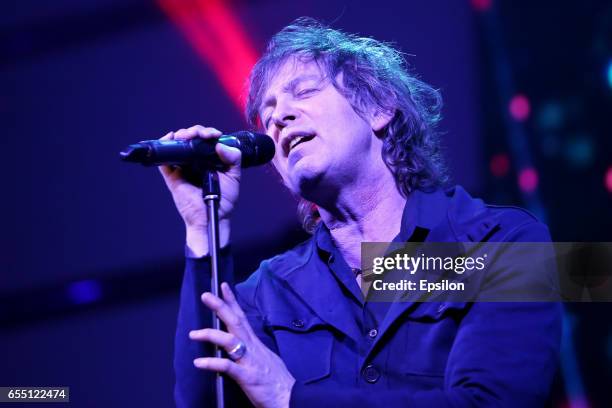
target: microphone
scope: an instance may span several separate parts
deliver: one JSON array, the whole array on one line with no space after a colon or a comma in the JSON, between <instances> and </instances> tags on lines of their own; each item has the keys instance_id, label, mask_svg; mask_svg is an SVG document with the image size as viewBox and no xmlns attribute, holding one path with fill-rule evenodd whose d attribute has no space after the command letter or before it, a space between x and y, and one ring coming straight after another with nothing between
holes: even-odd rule
<instances>
[{"instance_id":1,"label":"microphone","mask_svg":"<svg viewBox=\"0 0 612 408\"><path fill-rule=\"evenodd\" d=\"M271 161L275 153L275 146L273 140L268 135L245 131L238 131L218 138L210 139L195 138L188 140L149 140L130 145L124 150L120 152L120 156L123 161L142 164L146 166L175 165L188 166L203 169L222 169L227 166L219 159L214 146L218 143L239 149L242 153L241 166L243 168L261 165Z\"/></svg>"}]
</instances>

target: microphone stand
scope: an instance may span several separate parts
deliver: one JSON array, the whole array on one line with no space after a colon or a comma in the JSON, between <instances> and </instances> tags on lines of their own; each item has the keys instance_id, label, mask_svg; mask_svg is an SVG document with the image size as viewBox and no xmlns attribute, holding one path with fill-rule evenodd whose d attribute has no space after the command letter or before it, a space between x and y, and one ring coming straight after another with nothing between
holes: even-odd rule
<instances>
[{"instance_id":1,"label":"microphone stand","mask_svg":"<svg viewBox=\"0 0 612 408\"><path fill-rule=\"evenodd\" d=\"M211 262L211 291L215 296L220 297L218 270L218 258L220 246L219 231L219 209L221 194L218 176L217 172L213 170L204 170L202 177L202 198L207 208L208 222L208 239ZM224 408L224 385L223 376L217 372L215 385L216 391L216 408ZM219 318L213 311L212 316L213 328L217 330L221 330L221 323ZM222 351L220 347L215 346L215 357L222 358Z\"/></svg>"}]
</instances>

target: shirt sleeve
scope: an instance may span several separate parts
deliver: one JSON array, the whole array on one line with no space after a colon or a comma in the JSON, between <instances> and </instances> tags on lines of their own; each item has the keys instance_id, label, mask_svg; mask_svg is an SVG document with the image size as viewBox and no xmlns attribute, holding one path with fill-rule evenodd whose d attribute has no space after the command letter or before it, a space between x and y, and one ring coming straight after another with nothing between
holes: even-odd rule
<instances>
[{"instance_id":1,"label":"shirt sleeve","mask_svg":"<svg viewBox=\"0 0 612 408\"><path fill-rule=\"evenodd\" d=\"M180 293L180 300L175 339L174 363L175 377L175 384L174 395L177 408L192 407L213 406L215 399L215 373L198 369L193 365L193 359L200 357L214 355L214 347L208 342L197 342L189 339L189 331L212 326L212 316L210 310L203 305L200 298L202 293L210 290L211 278L210 257L195 258L186 247L185 271ZM224 281L233 281L233 262L229 247L227 247L221 250L219 259L220 279Z\"/></svg>"}]
</instances>

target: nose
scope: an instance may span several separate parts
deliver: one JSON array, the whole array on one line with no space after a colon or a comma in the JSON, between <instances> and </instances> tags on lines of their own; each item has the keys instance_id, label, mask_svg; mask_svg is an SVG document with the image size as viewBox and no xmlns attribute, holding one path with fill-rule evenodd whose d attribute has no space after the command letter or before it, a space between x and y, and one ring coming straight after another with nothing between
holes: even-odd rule
<instances>
[{"instance_id":1,"label":"nose","mask_svg":"<svg viewBox=\"0 0 612 408\"><path fill-rule=\"evenodd\" d=\"M287 114L278 115L273 117L274 124L280 129L281 129L287 126L292 122L295 121L296 117L294 114L287 113Z\"/></svg>"},{"instance_id":2,"label":"nose","mask_svg":"<svg viewBox=\"0 0 612 408\"><path fill-rule=\"evenodd\" d=\"M296 120L298 116L297 110L287 101L281 101L279 97L275 111L272 116L272 120L274 124L279 130L279 131L288 126L292 122Z\"/></svg>"}]
</instances>

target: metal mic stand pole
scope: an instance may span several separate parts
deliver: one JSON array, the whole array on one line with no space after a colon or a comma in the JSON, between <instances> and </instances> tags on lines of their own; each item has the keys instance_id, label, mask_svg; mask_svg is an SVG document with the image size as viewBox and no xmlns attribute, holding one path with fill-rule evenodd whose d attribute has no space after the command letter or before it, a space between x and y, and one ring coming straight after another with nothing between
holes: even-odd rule
<instances>
[{"instance_id":1,"label":"metal mic stand pole","mask_svg":"<svg viewBox=\"0 0 612 408\"><path fill-rule=\"evenodd\" d=\"M202 196L207 208L208 224L208 239L211 262L211 291L215 296L220 297L218 270L218 256L220 243L219 236L219 208L221 195L219 181L217 172L213 170L204 170L202 178ZM224 408L224 397L223 378L221 373L217 373L215 385L216 391L216 408ZM212 316L213 328L217 330L221 330L221 321L213 311ZM222 351L220 347L215 346L215 357L222 358Z\"/></svg>"}]
</instances>

